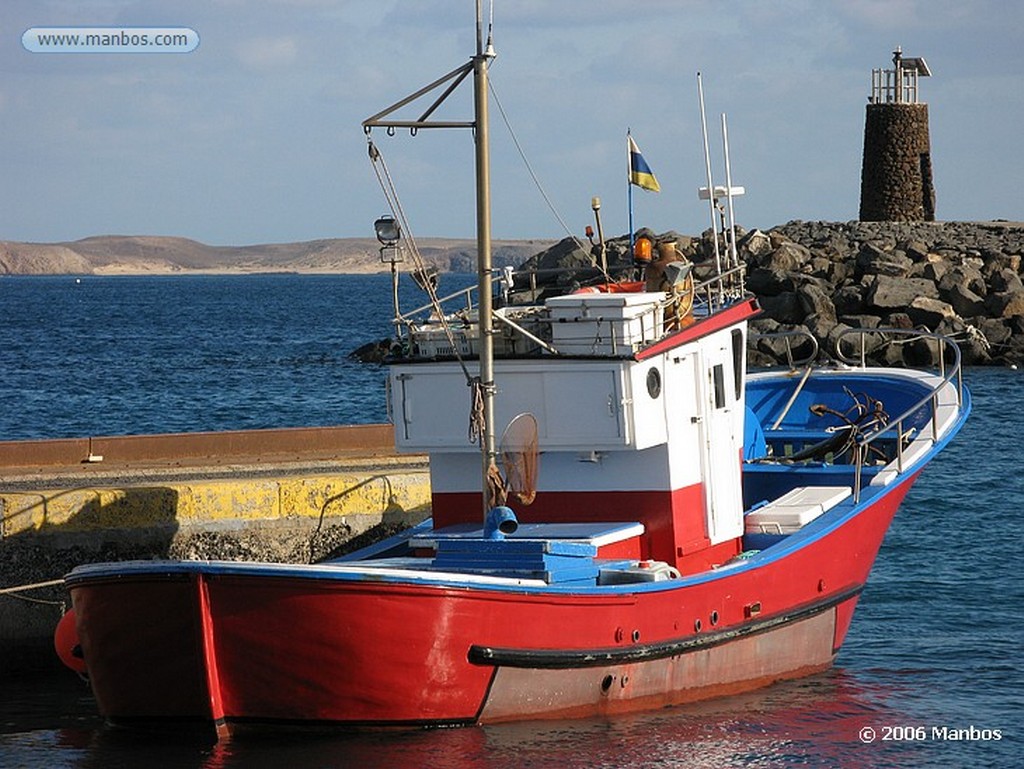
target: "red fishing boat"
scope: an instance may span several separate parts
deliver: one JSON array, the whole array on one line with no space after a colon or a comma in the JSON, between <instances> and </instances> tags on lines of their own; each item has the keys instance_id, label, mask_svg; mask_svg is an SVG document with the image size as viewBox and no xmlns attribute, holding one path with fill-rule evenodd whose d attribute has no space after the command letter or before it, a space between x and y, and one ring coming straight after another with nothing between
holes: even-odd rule
<instances>
[{"instance_id":1,"label":"red fishing boat","mask_svg":"<svg viewBox=\"0 0 1024 769\"><path fill-rule=\"evenodd\" d=\"M840 340L837 363L747 373L748 323L760 310L744 290L733 237L723 231L724 253L712 278L700 283L682 258L652 291L649 279L628 291L586 290L520 306L492 295L486 118L491 45L479 35L476 55L434 87L473 77L478 183L480 282L476 305L459 313L399 314L403 345L390 362L389 401L399 451L429 453L433 518L401 534L342 558L314 564L160 561L95 564L77 568L67 575L83 662L100 710L111 721L209 722L221 726L265 722L365 726L465 725L515 720L616 714L734 693L826 669L839 652L887 526L922 469L960 429L970 409L955 343L915 331L938 354L939 365L925 371L862 366L866 334L896 338L897 331L854 332ZM430 109L417 121L392 120L388 110L366 121L366 128L431 127ZM397 246L401 215L378 222L382 244ZM714 187L709 174L706 197L732 205L733 186Z\"/></svg>"}]
</instances>

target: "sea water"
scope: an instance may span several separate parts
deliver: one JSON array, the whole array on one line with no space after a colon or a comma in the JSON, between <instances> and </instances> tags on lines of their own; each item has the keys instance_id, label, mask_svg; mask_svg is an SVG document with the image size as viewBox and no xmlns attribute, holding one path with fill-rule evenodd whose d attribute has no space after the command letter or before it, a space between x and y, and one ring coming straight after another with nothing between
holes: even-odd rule
<instances>
[{"instance_id":1,"label":"sea water","mask_svg":"<svg viewBox=\"0 0 1024 769\"><path fill-rule=\"evenodd\" d=\"M0 767L454 767L550 767L583 768L816 766L1016 767L1024 764L1024 680L1019 659L1024 630L1021 554L1024 533L1022 452L1024 372L974 367L965 373L976 407L962 433L923 473L898 513L882 548L835 666L825 673L739 696L625 717L391 733L259 732L216 743L205 735L110 729L98 718L88 689L72 674L0 683ZM377 422L386 419L382 370L346 357L357 346L390 334L390 276L229 276L0 278L0 440ZM468 276L443 276L442 293L470 284ZM402 289L406 308L421 303L422 295Z\"/></svg>"},{"instance_id":2,"label":"sea water","mask_svg":"<svg viewBox=\"0 0 1024 769\"><path fill-rule=\"evenodd\" d=\"M347 354L361 345L393 335L390 275L310 276L286 275L119 277L2 277L0 290L0 440L222 430L380 422L386 419L382 369L353 361ZM407 280L402 292L407 310L427 302ZM468 276L447 276L441 291L461 289L472 281Z\"/></svg>"}]
</instances>

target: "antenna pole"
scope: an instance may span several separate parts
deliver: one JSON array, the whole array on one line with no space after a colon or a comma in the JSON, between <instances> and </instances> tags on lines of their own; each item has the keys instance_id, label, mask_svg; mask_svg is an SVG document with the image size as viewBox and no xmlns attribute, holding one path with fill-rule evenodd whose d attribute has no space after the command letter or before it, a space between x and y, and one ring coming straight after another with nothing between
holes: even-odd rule
<instances>
[{"instance_id":1,"label":"antenna pole","mask_svg":"<svg viewBox=\"0 0 1024 769\"><path fill-rule=\"evenodd\" d=\"M697 75L698 92L703 142L710 217L712 226L715 261L718 280L719 301L721 301L722 289L722 270L721 259L718 241L718 228L716 220L715 199L715 193L712 176L707 126L701 73L698 70Z\"/></svg>"},{"instance_id":2,"label":"antenna pole","mask_svg":"<svg viewBox=\"0 0 1024 769\"><path fill-rule=\"evenodd\" d=\"M476 37L477 41L476 56L479 56L483 54L483 23L482 0L476 0Z\"/></svg>"},{"instance_id":3,"label":"antenna pole","mask_svg":"<svg viewBox=\"0 0 1024 769\"><path fill-rule=\"evenodd\" d=\"M738 267L739 263L736 245L736 236L731 173L727 123L726 114L722 113L721 118L726 184L726 194L729 232L727 259L727 269L732 269Z\"/></svg>"}]
</instances>

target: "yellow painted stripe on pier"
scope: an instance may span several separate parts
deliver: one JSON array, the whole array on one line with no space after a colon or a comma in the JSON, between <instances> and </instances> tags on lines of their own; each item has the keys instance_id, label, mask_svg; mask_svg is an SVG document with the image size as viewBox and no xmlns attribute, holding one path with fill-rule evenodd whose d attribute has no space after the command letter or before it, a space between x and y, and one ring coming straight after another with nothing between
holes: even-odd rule
<instances>
[{"instance_id":1,"label":"yellow painted stripe on pier","mask_svg":"<svg viewBox=\"0 0 1024 769\"><path fill-rule=\"evenodd\" d=\"M208 521L267 519L277 519L281 516L279 486L281 481L260 479L258 480L198 482L169 486L177 496L176 517L178 522L197 523Z\"/></svg>"},{"instance_id":2,"label":"yellow painted stripe on pier","mask_svg":"<svg viewBox=\"0 0 1024 769\"><path fill-rule=\"evenodd\" d=\"M407 473L382 473L358 476L315 477L289 480L280 484L281 515L285 517L331 517L347 515L355 511L369 511L378 512L398 508L412 510L430 505L429 477L426 472Z\"/></svg>"},{"instance_id":3,"label":"yellow painted stripe on pier","mask_svg":"<svg viewBox=\"0 0 1024 769\"><path fill-rule=\"evenodd\" d=\"M424 470L406 470L390 473L380 472L268 479L211 480L116 488L81 488L50 491L12 492L0 493L1 536L5 538L34 532L39 534L153 527L164 525L200 525L207 522L274 520L285 518L330 518L355 515L380 515L385 512L426 510L430 503L429 474Z\"/></svg>"}]
</instances>

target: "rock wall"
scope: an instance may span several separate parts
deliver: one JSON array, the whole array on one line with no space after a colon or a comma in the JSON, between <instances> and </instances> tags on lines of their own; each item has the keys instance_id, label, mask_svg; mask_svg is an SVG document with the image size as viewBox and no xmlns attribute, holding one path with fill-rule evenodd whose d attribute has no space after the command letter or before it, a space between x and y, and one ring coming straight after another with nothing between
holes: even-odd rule
<instances>
[{"instance_id":1,"label":"rock wall","mask_svg":"<svg viewBox=\"0 0 1024 769\"><path fill-rule=\"evenodd\" d=\"M741 238L741 256L747 264L747 288L758 296L765 313L753 326L763 332L781 327L802 327L812 332L827 355L833 353L836 335L847 327L923 328L951 336L958 341L966 364L1019 364L1024 362L1024 286L1021 279L1021 256L1024 252L1024 224L1004 222L973 223L817 222L793 221L766 232L754 231Z\"/></svg>"},{"instance_id":2,"label":"rock wall","mask_svg":"<svg viewBox=\"0 0 1024 769\"><path fill-rule=\"evenodd\" d=\"M892 327L925 329L949 335L958 341L966 364L1024 364L1024 286L1021 279L1021 257L1024 252L1024 223L998 222L815 222L793 221L764 232L738 230L739 257L746 264L746 288L757 296L765 313L751 325L756 332L803 328L814 335L824 356L834 356L836 338L844 329ZM596 247L589 252L568 238L526 262L515 280L528 301L606 280L594 266L597 262ZM714 275L714 245L710 230L699 236L639 231L657 242L673 242L679 252L694 262L697 279L706 280ZM622 236L607 242L608 271L615 280L637 278L628 253L628 237ZM781 352L765 343L751 361L757 365L781 361ZM528 279L536 282L538 291L525 291Z\"/></svg>"},{"instance_id":3,"label":"rock wall","mask_svg":"<svg viewBox=\"0 0 1024 769\"><path fill-rule=\"evenodd\" d=\"M867 105L862 166L861 193L859 217L860 221L935 221L935 196L932 173L927 104L878 103Z\"/></svg>"}]
</instances>

